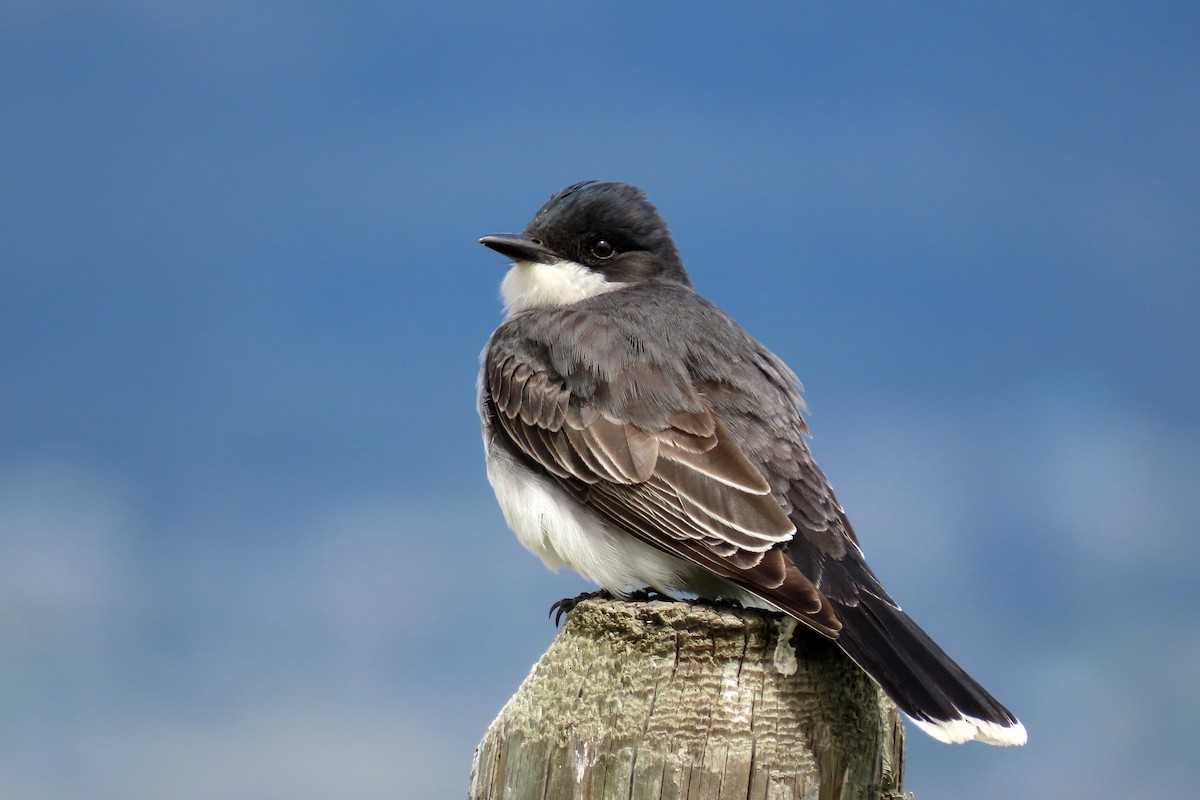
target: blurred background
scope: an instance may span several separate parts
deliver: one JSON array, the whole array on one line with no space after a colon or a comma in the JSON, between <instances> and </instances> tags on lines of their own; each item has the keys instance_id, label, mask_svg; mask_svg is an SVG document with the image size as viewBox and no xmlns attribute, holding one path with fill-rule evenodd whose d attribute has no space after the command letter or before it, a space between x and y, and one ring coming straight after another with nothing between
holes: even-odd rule
<instances>
[{"instance_id":1,"label":"blurred background","mask_svg":"<svg viewBox=\"0 0 1200 800\"><path fill-rule=\"evenodd\" d=\"M554 635L548 604L589 587L572 574L551 574L508 533L486 483L474 405L477 355L500 318L501 258L475 243L482 233L519 230L550 193L581 178L619 179L642 185L670 222L697 287L790 363L806 383L815 453L848 509L878 574L918 621L1027 723L1031 742L1021 749L941 745L910 729L908 787L918 798L1183 797L1196 790L1200 659L1200 539L1200 7L1193 3L840 4L255 2L6 0L0 15L0 798L20 799L462 798L475 743Z\"/></svg>"}]
</instances>

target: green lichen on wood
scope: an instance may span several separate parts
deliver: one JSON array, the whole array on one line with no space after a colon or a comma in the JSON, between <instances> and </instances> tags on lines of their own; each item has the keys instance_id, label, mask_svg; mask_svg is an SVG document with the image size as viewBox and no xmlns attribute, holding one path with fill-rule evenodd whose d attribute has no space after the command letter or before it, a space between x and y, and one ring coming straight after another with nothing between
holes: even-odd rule
<instances>
[{"instance_id":1,"label":"green lichen on wood","mask_svg":"<svg viewBox=\"0 0 1200 800\"><path fill-rule=\"evenodd\" d=\"M832 644L802 630L793 637L799 666L794 675L780 675L773 660L779 628L777 614L683 603L590 600L575 606L559 635L488 730L476 753L469 796L475 800L524 800L528 798L576 798L592 800L757 800L893 798L902 796L903 731L894 708L871 681Z\"/></svg>"}]
</instances>

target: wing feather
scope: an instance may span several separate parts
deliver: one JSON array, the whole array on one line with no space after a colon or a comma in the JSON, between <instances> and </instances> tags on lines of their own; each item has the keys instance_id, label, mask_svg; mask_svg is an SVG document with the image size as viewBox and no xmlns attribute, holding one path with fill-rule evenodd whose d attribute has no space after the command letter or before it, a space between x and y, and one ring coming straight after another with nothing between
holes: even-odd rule
<instances>
[{"instance_id":1,"label":"wing feather","mask_svg":"<svg viewBox=\"0 0 1200 800\"><path fill-rule=\"evenodd\" d=\"M574 479L593 486L620 487L620 492L609 491L605 506L611 514L618 501L638 514L625 514L627 527L639 527L639 534L650 540L688 541L707 549L715 557L733 560L741 569L761 563L763 553L793 537L796 529L759 468L750 461L713 409L701 400L694 409L678 409L667 415L668 425L652 429L599 412L589 412L589 405L571 397L563 385L552 380L548 372L510 358L501 360L489 372L488 392L494 400L500 425L520 451L547 472L562 480Z\"/></svg>"},{"instance_id":2,"label":"wing feather","mask_svg":"<svg viewBox=\"0 0 1200 800\"><path fill-rule=\"evenodd\" d=\"M698 565L782 607L825 635L836 636L840 623L830 601L793 559L800 520L819 530L828 525L830 495L800 479L773 487L765 471L764 443L770 441L770 420L748 422L726 401L733 393L726 387L711 391L708 382L640 362L628 367L642 377L641 382L626 380L621 368L580 364L577 349L515 336L497 341L503 325L486 351L482 387L495 430L503 433L517 451L610 521L644 542ZM570 319L579 336L614 337L620 332L606 321L591 323L575 310ZM828 565L824 548L803 554L819 575ZM616 345L611 340L592 352L610 352ZM623 392L613 388L624 380ZM778 465L771 463L773 480Z\"/></svg>"}]
</instances>

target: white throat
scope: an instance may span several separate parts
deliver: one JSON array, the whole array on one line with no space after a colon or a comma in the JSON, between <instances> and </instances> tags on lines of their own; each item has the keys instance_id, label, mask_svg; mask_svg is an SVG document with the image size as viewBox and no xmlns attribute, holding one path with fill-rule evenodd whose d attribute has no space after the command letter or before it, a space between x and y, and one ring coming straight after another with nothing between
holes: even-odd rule
<instances>
[{"instance_id":1,"label":"white throat","mask_svg":"<svg viewBox=\"0 0 1200 800\"><path fill-rule=\"evenodd\" d=\"M594 296L621 288L627 284L620 282L609 281L602 275L576 262L565 260L550 264L522 260L516 262L502 281L501 293L508 315L534 308L569 305Z\"/></svg>"}]
</instances>

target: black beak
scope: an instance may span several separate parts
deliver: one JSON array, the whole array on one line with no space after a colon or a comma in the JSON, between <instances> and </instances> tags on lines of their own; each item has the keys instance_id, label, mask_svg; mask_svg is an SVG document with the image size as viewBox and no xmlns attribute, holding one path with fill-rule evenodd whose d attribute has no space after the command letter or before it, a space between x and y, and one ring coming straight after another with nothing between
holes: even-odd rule
<instances>
[{"instance_id":1,"label":"black beak","mask_svg":"<svg viewBox=\"0 0 1200 800\"><path fill-rule=\"evenodd\" d=\"M495 234L482 237L478 242L516 261L529 261L543 263L552 263L562 259L540 241L523 234Z\"/></svg>"}]
</instances>

